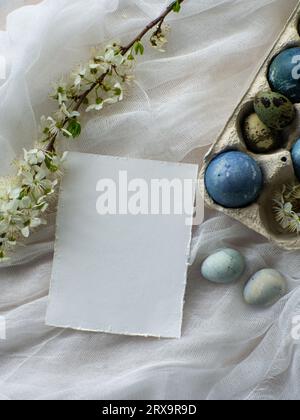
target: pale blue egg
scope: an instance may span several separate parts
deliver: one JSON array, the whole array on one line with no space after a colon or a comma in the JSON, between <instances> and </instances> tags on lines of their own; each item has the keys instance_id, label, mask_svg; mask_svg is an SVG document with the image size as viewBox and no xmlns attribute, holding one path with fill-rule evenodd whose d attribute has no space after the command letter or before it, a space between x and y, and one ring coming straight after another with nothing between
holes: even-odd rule
<instances>
[{"instance_id":1,"label":"pale blue egg","mask_svg":"<svg viewBox=\"0 0 300 420\"><path fill-rule=\"evenodd\" d=\"M285 279L282 274L277 271L273 269L263 269L256 273L249 281L246 285L244 291L244 298L247 304L266 307L273 305L282 297L286 294L287 288L287 284Z\"/></svg>"},{"instance_id":2,"label":"pale blue egg","mask_svg":"<svg viewBox=\"0 0 300 420\"><path fill-rule=\"evenodd\" d=\"M243 273L245 269L245 259L241 253L233 249L227 248L218 251L209 256L203 263L201 269L202 276L209 281L220 284L228 284L235 281L239 279Z\"/></svg>"}]
</instances>

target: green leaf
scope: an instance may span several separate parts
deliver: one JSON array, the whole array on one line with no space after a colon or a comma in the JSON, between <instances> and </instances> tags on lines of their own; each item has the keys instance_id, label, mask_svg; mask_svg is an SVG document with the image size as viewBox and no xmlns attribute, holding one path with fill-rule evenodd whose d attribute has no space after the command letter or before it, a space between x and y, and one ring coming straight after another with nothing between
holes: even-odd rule
<instances>
[{"instance_id":1,"label":"green leaf","mask_svg":"<svg viewBox=\"0 0 300 420\"><path fill-rule=\"evenodd\" d=\"M179 13L181 10L181 5L179 1L180 0L178 0L174 3L173 10L175 13Z\"/></svg>"},{"instance_id":2,"label":"green leaf","mask_svg":"<svg viewBox=\"0 0 300 420\"><path fill-rule=\"evenodd\" d=\"M72 134L72 137L75 138L80 136L81 132L81 126L80 122L79 122L75 119L71 119L67 127L67 131Z\"/></svg>"},{"instance_id":3,"label":"green leaf","mask_svg":"<svg viewBox=\"0 0 300 420\"><path fill-rule=\"evenodd\" d=\"M145 50L143 44L139 41L137 41L134 46L134 50L137 56L139 54L142 55L143 55Z\"/></svg>"}]
</instances>

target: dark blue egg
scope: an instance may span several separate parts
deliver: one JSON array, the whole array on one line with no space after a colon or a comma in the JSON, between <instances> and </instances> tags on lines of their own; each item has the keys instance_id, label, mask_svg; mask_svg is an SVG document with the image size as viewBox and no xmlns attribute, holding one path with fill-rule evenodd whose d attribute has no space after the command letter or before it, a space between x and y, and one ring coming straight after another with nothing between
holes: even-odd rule
<instances>
[{"instance_id":1,"label":"dark blue egg","mask_svg":"<svg viewBox=\"0 0 300 420\"><path fill-rule=\"evenodd\" d=\"M298 139L294 146L293 146L291 154L292 154L292 159L296 175L300 181L300 139Z\"/></svg>"},{"instance_id":2,"label":"dark blue egg","mask_svg":"<svg viewBox=\"0 0 300 420\"><path fill-rule=\"evenodd\" d=\"M280 93L284 95L288 98L294 103L300 103L300 48L297 47L284 50L279 55L275 57L270 66L269 71L269 82L273 90Z\"/></svg>"},{"instance_id":3,"label":"dark blue egg","mask_svg":"<svg viewBox=\"0 0 300 420\"><path fill-rule=\"evenodd\" d=\"M205 183L207 191L211 198L218 204L227 208L242 208L247 206L256 201L263 187L263 177L261 169L253 158L244 153L236 151L231 151L222 153L213 159L207 168L205 175Z\"/></svg>"}]
</instances>

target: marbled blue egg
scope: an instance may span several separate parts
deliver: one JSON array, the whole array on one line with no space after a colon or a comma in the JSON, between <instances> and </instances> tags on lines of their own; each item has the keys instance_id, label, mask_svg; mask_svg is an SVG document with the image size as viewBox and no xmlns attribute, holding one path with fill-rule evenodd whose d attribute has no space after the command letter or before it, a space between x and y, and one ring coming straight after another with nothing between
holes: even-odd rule
<instances>
[{"instance_id":1,"label":"marbled blue egg","mask_svg":"<svg viewBox=\"0 0 300 420\"><path fill-rule=\"evenodd\" d=\"M283 51L278 55L274 58L269 68L269 74L268 76L270 85L273 90L280 93L284 95L294 103L300 103L300 50L299 46L294 48L290 48Z\"/></svg>"},{"instance_id":2,"label":"marbled blue egg","mask_svg":"<svg viewBox=\"0 0 300 420\"><path fill-rule=\"evenodd\" d=\"M284 296L287 290L287 284L285 279L282 274L275 270L271 269L265 269L256 273L249 281L246 285L244 291L244 298L246 302L251 305L266 307L270 306L277 302L280 298Z\"/></svg>"},{"instance_id":3,"label":"marbled blue egg","mask_svg":"<svg viewBox=\"0 0 300 420\"><path fill-rule=\"evenodd\" d=\"M300 181L300 139L298 139L296 143L294 145L291 152L293 164L296 176Z\"/></svg>"},{"instance_id":4,"label":"marbled blue egg","mask_svg":"<svg viewBox=\"0 0 300 420\"><path fill-rule=\"evenodd\" d=\"M239 279L243 273L245 269L245 260L242 254L234 249L227 248L218 251L209 256L203 263L201 269L202 276L209 281L220 284L228 284L235 281Z\"/></svg>"},{"instance_id":5,"label":"marbled blue egg","mask_svg":"<svg viewBox=\"0 0 300 420\"><path fill-rule=\"evenodd\" d=\"M205 183L207 191L211 198L218 204L227 208L243 208L257 200L263 186L263 177L261 169L253 158L244 153L236 151L230 151L222 153L212 160L207 168L205 175Z\"/></svg>"}]
</instances>

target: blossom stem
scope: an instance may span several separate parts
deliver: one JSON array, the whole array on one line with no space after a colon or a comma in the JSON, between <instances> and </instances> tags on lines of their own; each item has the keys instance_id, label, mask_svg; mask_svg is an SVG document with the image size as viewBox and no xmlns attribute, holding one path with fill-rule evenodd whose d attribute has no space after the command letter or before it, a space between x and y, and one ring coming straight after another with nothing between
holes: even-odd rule
<instances>
[{"instance_id":1,"label":"blossom stem","mask_svg":"<svg viewBox=\"0 0 300 420\"><path fill-rule=\"evenodd\" d=\"M174 7L178 2L180 6L185 0L180 0L176 1L173 1L160 16L148 24L138 36L126 46L122 48L121 53L125 54L133 47L135 43L141 41L144 36L152 29L156 26L158 25L161 27L164 21L169 14L174 10Z\"/></svg>"}]
</instances>

